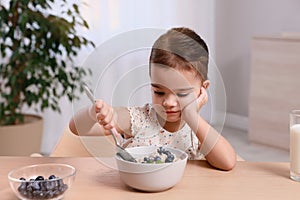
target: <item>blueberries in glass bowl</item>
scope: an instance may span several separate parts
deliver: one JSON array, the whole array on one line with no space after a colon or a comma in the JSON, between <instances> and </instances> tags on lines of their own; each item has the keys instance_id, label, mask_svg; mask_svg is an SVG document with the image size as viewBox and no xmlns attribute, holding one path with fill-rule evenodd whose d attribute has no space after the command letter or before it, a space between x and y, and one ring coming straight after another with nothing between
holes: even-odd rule
<instances>
[{"instance_id":1,"label":"blueberries in glass bowl","mask_svg":"<svg viewBox=\"0 0 300 200\"><path fill-rule=\"evenodd\" d=\"M46 179L42 176L38 176L34 179L27 180L21 176L20 180L22 181L17 189L21 196L26 198L29 199L52 199L57 197L61 195L68 189L68 185L64 183L62 179L59 178L54 175L50 175L48 179Z\"/></svg>"},{"instance_id":2,"label":"blueberries in glass bowl","mask_svg":"<svg viewBox=\"0 0 300 200\"><path fill-rule=\"evenodd\" d=\"M49 200L53 200L62 199L71 186L74 181L76 173L76 169L70 165L64 164L52 163L47 164L40 164L27 166L12 170L8 175L9 182L11 187L13 191L19 199L26 200L35 200L39 199L42 200L46 199Z\"/></svg>"}]
</instances>

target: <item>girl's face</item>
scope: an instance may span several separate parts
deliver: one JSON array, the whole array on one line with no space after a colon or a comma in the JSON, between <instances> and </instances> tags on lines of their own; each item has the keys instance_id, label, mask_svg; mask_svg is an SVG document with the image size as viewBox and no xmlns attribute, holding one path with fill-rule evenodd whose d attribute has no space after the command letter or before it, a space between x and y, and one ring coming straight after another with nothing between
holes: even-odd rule
<instances>
[{"instance_id":1,"label":"girl's face","mask_svg":"<svg viewBox=\"0 0 300 200\"><path fill-rule=\"evenodd\" d=\"M180 71L173 68L167 67L163 67L158 65L152 64L151 69L151 79L152 97L152 101L154 108L159 116L163 119L165 123L181 123L181 114L182 108L189 103L196 99L200 94L200 90L202 86L202 82L200 78L196 77L194 73L189 71Z\"/></svg>"}]
</instances>

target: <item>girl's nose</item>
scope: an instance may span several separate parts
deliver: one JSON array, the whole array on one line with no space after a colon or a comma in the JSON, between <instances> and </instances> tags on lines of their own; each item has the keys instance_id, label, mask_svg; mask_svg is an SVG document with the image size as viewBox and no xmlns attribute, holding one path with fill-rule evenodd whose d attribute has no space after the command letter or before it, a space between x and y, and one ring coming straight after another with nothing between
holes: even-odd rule
<instances>
[{"instance_id":1,"label":"girl's nose","mask_svg":"<svg viewBox=\"0 0 300 200\"><path fill-rule=\"evenodd\" d=\"M172 107L177 106L178 100L177 102L177 98L174 94L170 94L165 97L167 98L164 98L163 102L163 106L168 107Z\"/></svg>"}]
</instances>

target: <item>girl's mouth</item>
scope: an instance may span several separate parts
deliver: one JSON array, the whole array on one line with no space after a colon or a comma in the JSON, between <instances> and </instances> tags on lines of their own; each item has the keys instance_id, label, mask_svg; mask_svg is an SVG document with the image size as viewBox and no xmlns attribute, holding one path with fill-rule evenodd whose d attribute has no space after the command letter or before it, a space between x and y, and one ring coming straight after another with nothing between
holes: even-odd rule
<instances>
[{"instance_id":1,"label":"girl's mouth","mask_svg":"<svg viewBox=\"0 0 300 200\"><path fill-rule=\"evenodd\" d=\"M178 111L166 111L167 116L168 115L177 114L180 112Z\"/></svg>"}]
</instances>

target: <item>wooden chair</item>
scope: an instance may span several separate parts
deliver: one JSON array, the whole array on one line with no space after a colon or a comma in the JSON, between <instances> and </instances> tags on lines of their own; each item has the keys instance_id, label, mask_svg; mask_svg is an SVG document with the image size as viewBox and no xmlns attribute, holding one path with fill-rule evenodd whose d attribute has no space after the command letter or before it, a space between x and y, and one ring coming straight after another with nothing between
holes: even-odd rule
<instances>
[{"instance_id":1,"label":"wooden chair","mask_svg":"<svg viewBox=\"0 0 300 200\"><path fill-rule=\"evenodd\" d=\"M50 155L52 157L87 157L91 156L106 157L110 157L114 156L115 153L113 141L111 136L77 136L72 133L68 127L64 130L64 131L59 141L53 151Z\"/></svg>"}]
</instances>

